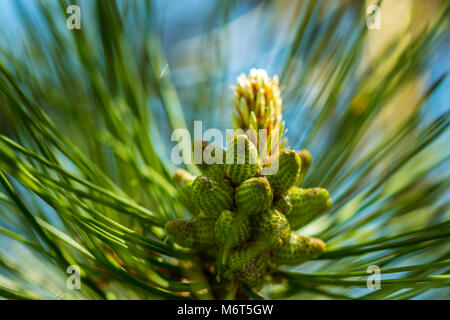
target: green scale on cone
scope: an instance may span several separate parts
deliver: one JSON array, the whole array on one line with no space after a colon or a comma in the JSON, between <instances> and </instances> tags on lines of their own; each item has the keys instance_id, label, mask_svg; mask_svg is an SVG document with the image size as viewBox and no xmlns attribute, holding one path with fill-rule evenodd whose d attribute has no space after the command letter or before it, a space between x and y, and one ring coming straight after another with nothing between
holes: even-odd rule
<instances>
[{"instance_id":1,"label":"green scale on cone","mask_svg":"<svg viewBox=\"0 0 450 320\"><path fill-rule=\"evenodd\" d=\"M273 200L273 196L272 192L271 187L268 181L265 177L258 177L256 178L252 178L245 181L239 186L235 190L235 202L239 212L249 215L263 212L269 209L271 205Z\"/></svg>"},{"instance_id":2,"label":"green scale on cone","mask_svg":"<svg viewBox=\"0 0 450 320\"><path fill-rule=\"evenodd\" d=\"M265 243L271 248L277 248L283 245L289 238L291 232L289 223L286 217L279 211L275 209L271 209L263 213L262 213L257 222L255 227L258 238Z\"/></svg>"},{"instance_id":3,"label":"green scale on cone","mask_svg":"<svg viewBox=\"0 0 450 320\"><path fill-rule=\"evenodd\" d=\"M225 180L218 180L205 176L199 176L193 181L192 188L192 198L195 204L202 212L206 217L218 217L223 210L231 210L233 206L233 187Z\"/></svg>"},{"instance_id":4,"label":"green scale on cone","mask_svg":"<svg viewBox=\"0 0 450 320\"><path fill-rule=\"evenodd\" d=\"M224 245L227 249L241 244L247 240L250 236L251 232L248 219L246 216L242 216L235 212L227 210L224 210L220 215L215 224L215 233L217 241Z\"/></svg>"},{"instance_id":5,"label":"green scale on cone","mask_svg":"<svg viewBox=\"0 0 450 320\"><path fill-rule=\"evenodd\" d=\"M183 247L194 249L203 249L215 246L216 240L214 231L215 219L207 218L197 218L193 221L183 220L173 220L166 223L165 228L167 232L174 242Z\"/></svg>"},{"instance_id":6,"label":"green scale on cone","mask_svg":"<svg viewBox=\"0 0 450 320\"><path fill-rule=\"evenodd\" d=\"M251 141L244 135L236 135L227 147L227 154L225 167L227 176L229 177L233 184L238 185L246 180L259 174L261 168L257 150Z\"/></svg>"},{"instance_id":7,"label":"green scale on cone","mask_svg":"<svg viewBox=\"0 0 450 320\"><path fill-rule=\"evenodd\" d=\"M297 181L295 185L299 187L301 186L306 175L311 165L312 161L312 157L309 151L305 149L304 149L297 152L301 160L301 170Z\"/></svg>"},{"instance_id":8,"label":"green scale on cone","mask_svg":"<svg viewBox=\"0 0 450 320\"><path fill-rule=\"evenodd\" d=\"M295 266L309 260L314 259L321 255L325 250L325 245L322 240L316 238L308 237L303 236L292 233L289 241L279 248L272 251L272 257L271 261L278 265L282 265Z\"/></svg>"},{"instance_id":9,"label":"green scale on cone","mask_svg":"<svg viewBox=\"0 0 450 320\"><path fill-rule=\"evenodd\" d=\"M293 187L282 197L276 202L275 206L281 210L286 216L289 221L293 231L303 227L327 209L331 207L331 202L329 192L323 188L312 188L308 189Z\"/></svg>"},{"instance_id":10,"label":"green scale on cone","mask_svg":"<svg viewBox=\"0 0 450 320\"><path fill-rule=\"evenodd\" d=\"M234 248L230 255L228 263L229 270L234 272L250 262L255 259L263 253L265 249L262 243L255 241L245 243L238 247Z\"/></svg>"},{"instance_id":11,"label":"green scale on cone","mask_svg":"<svg viewBox=\"0 0 450 320\"><path fill-rule=\"evenodd\" d=\"M243 265L238 268L235 272L238 279L247 284L253 286L258 285L262 280L265 270L267 264L266 261L266 257L263 255L259 255L249 261Z\"/></svg>"},{"instance_id":12,"label":"green scale on cone","mask_svg":"<svg viewBox=\"0 0 450 320\"><path fill-rule=\"evenodd\" d=\"M302 164L300 156L294 150L287 149L280 151L278 158L276 158L272 161L278 161L278 170L275 174L267 176L271 186L275 193L280 194L288 190L297 183L300 175L301 169Z\"/></svg>"}]
</instances>

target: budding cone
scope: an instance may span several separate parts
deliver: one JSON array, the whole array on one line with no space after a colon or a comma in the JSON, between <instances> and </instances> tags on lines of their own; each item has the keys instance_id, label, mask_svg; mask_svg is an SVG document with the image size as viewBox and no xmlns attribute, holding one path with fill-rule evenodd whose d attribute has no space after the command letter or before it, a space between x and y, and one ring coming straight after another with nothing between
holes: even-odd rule
<instances>
[{"instance_id":1,"label":"budding cone","mask_svg":"<svg viewBox=\"0 0 450 320\"><path fill-rule=\"evenodd\" d=\"M239 186L235 190L235 202L238 209L241 213L248 215L263 212L268 210L272 202L273 198L271 187L268 181L265 177L258 177L256 178L252 178L245 181Z\"/></svg>"},{"instance_id":2,"label":"budding cone","mask_svg":"<svg viewBox=\"0 0 450 320\"><path fill-rule=\"evenodd\" d=\"M186 171L182 169L177 169L173 178L177 190L176 193L176 197L180 202L182 204L194 215L198 214L199 210L196 206L192 199L192 189L191 187L195 177Z\"/></svg>"},{"instance_id":3,"label":"budding cone","mask_svg":"<svg viewBox=\"0 0 450 320\"><path fill-rule=\"evenodd\" d=\"M258 238L265 242L270 248L277 248L283 245L289 239L290 233L290 228L289 223L285 216L282 213L275 209L271 209L261 214L261 215L257 222L257 230Z\"/></svg>"},{"instance_id":4,"label":"budding cone","mask_svg":"<svg viewBox=\"0 0 450 320\"><path fill-rule=\"evenodd\" d=\"M290 238L289 242L286 243L282 246L276 250L273 250L272 262L276 264L281 265L295 266L309 260L314 259L321 255L325 251L326 247L323 241L316 238L308 237L297 235L293 233Z\"/></svg>"},{"instance_id":5,"label":"budding cone","mask_svg":"<svg viewBox=\"0 0 450 320\"><path fill-rule=\"evenodd\" d=\"M234 128L239 128L245 131L252 129L256 131L259 129L263 129L267 130L268 136L267 141L259 141L258 138L256 144L259 150L266 150L269 157L272 153L272 146L278 147L282 148L286 142L286 139L282 139L282 135L285 133L282 115L283 105L277 76L269 77L266 71L262 69L251 69L248 75L241 74L237 80L237 86L233 88L235 95L231 98L236 108L236 114L233 114L233 124Z\"/></svg>"},{"instance_id":6,"label":"budding cone","mask_svg":"<svg viewBox=\"0 0 450 320\"><path fill-rule=\"evenodd\" d=\"M231 210L233 205L233 189L229 183L224 180L218 180L205 176L199 176L193 181L192 188L192 198L197 207L202 211L205 216L210 217L218 217L223 210Z\"/></svg>"},{"instance_id":7,"label":"budding cone","mask_svg":"<svg viewBox=\"0 0 450 320\"><path fill-rule=\"evenodd\" d=\"M260 172L260 163L257 150L250 140L244 135L236 135L227 147L227 155L225 168L227 175L234 184L240 184Z\"/></svg>"},{"instance_id":8,"label":"budding cone","mask_svg":"<svg viewBox=\"0 0 450 320\"><path fill-rule=\"evenodd\" d=\"M278 159L274 159L273 161L278 161L278 170L275 174L266 176L267 177L274 192L280 194L286 191L295 185L300 175L301 168L302 164L300 157L294 150L286 149L280 152Z\"/></svg>"},{"instance_id":9,"label":"budding cone","mask_svg":"<svg viewBox=\"0 0 450 320\"><path fill-rule=\"evenodd\" d=\"M293 187L287 193L288 200L292 207L292 209L286 216L289 221L293 231L298 229L304 226L326 210L331 207L331 202L329 192L323 188L312 188L308 189ZM277 202L276 206L278 206L278 202ZM282 201L284 200L277 200Z\"/></svg>"},{"instance_id":10,"label":"budding cone","mask_svg":"<svg viewBox=\"0 0 450 320\"><path fill-rule=\"evenodd\" d=\"M248 218L245 216L239 215L235 212L224 210L220 215L215 224L215 233L217 241L224 245L228 248L234 247L245 242L249 238L250 234L250 228Z\"/></svg>"},{"instance_id":11,"label":"budding cone","mask_svg":"<svg viewBox=\"0 0 450 320\"><path fill-rule=\"evenodd\" d=\"M179 245L187 248L196 249L208 248L214 246L216 242L214 230L215 219L207 218L198 218L192 221L182 220L173 220L166 223L165 228L170 237Z\"/></svg>"},{"instance_id":12,"label":"budding cone","mask_svg":"<svg viewBox=\"0 0 450 320\"><path fill-rule=\"evenodd\" d=\"M221 148L207 141L197 140L193 142L194 158L196 162L196 165L203 174L204 175L215 178L219 180L225 178L225 170L226 152Z\"/></svg>"}]
</instances>

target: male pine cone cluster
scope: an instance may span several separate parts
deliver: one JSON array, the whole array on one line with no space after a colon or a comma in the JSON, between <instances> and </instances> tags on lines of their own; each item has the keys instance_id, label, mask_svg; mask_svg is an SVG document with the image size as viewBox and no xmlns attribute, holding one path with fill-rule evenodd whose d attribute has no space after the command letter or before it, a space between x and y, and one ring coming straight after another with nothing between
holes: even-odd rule
<instances>
[{"instance_id":1,"label":"male pine cone cluster","mask_svg":"<svg viewBox=\"0 0 450 320\"><path fill-rule=\"evenodd\" d=\"M331 206L328 190L321 188L303 189L301 185L312 161L310 153L306 150L296 151L284 147L288 143L282 135L286 132L282 117L283 105L277 76L269 77L264 69L251 69L248 75L241 74L237 80L232 99L235 109L233 116L233 126L236 134L228 145L226 151L205 141L194 142L194 152L202 152L204 161L197 165L203 175L196 177L181 169L175 173L178 200L195 216L192 220L174 220L166 224L167 232L174 242L181 246L206 253L215 257L217 262L217 273L225 277L233 276L250 286L259 286L265 274L281 265L294 266L315 258L324 252L325 244L319 239L298 235L293 232L307 224ZM265 169L270 168L277 163L279 168L269 175ZM259 132L266 130L267 139L260 139ZM249 135L237 134L238 130Z\"/></svg>"},{"instance_id":2,"label":"male pine cone cluster","mask_svg":"<svg viewBox=\"0 0 450 320\"><path fill-rule=\"evenodd\" d=\"M312 161L310 153L306 150L296 151L289 149L282 149L271 161L278 161L279 167L275 174L265 176L261 174L262 162L259 158L257 150L247 136L242 134L235 136L228 146L226 151L205 142L201 142L203 152L208 146L215 152L223 152L225 160L223 164L198 165L203 175L195 177L181 169L177 170L174 179L177 189L177 196L180 201L195 217L191 220L173 220L166 223L166 231L174 242L183 247L215 254L218 263L225 271L223 276L234 276L248 285L253 286L259 285L268 269L283 265L294 266L316 258L325 251L325 245L320 239L298 235L293 232L307 224L331 206L331 202L328 191L322 188L305 189L300 187ZM237 148L240 143L244 146L244 152L238 152Z\"/></svg>"}]
</instances>

